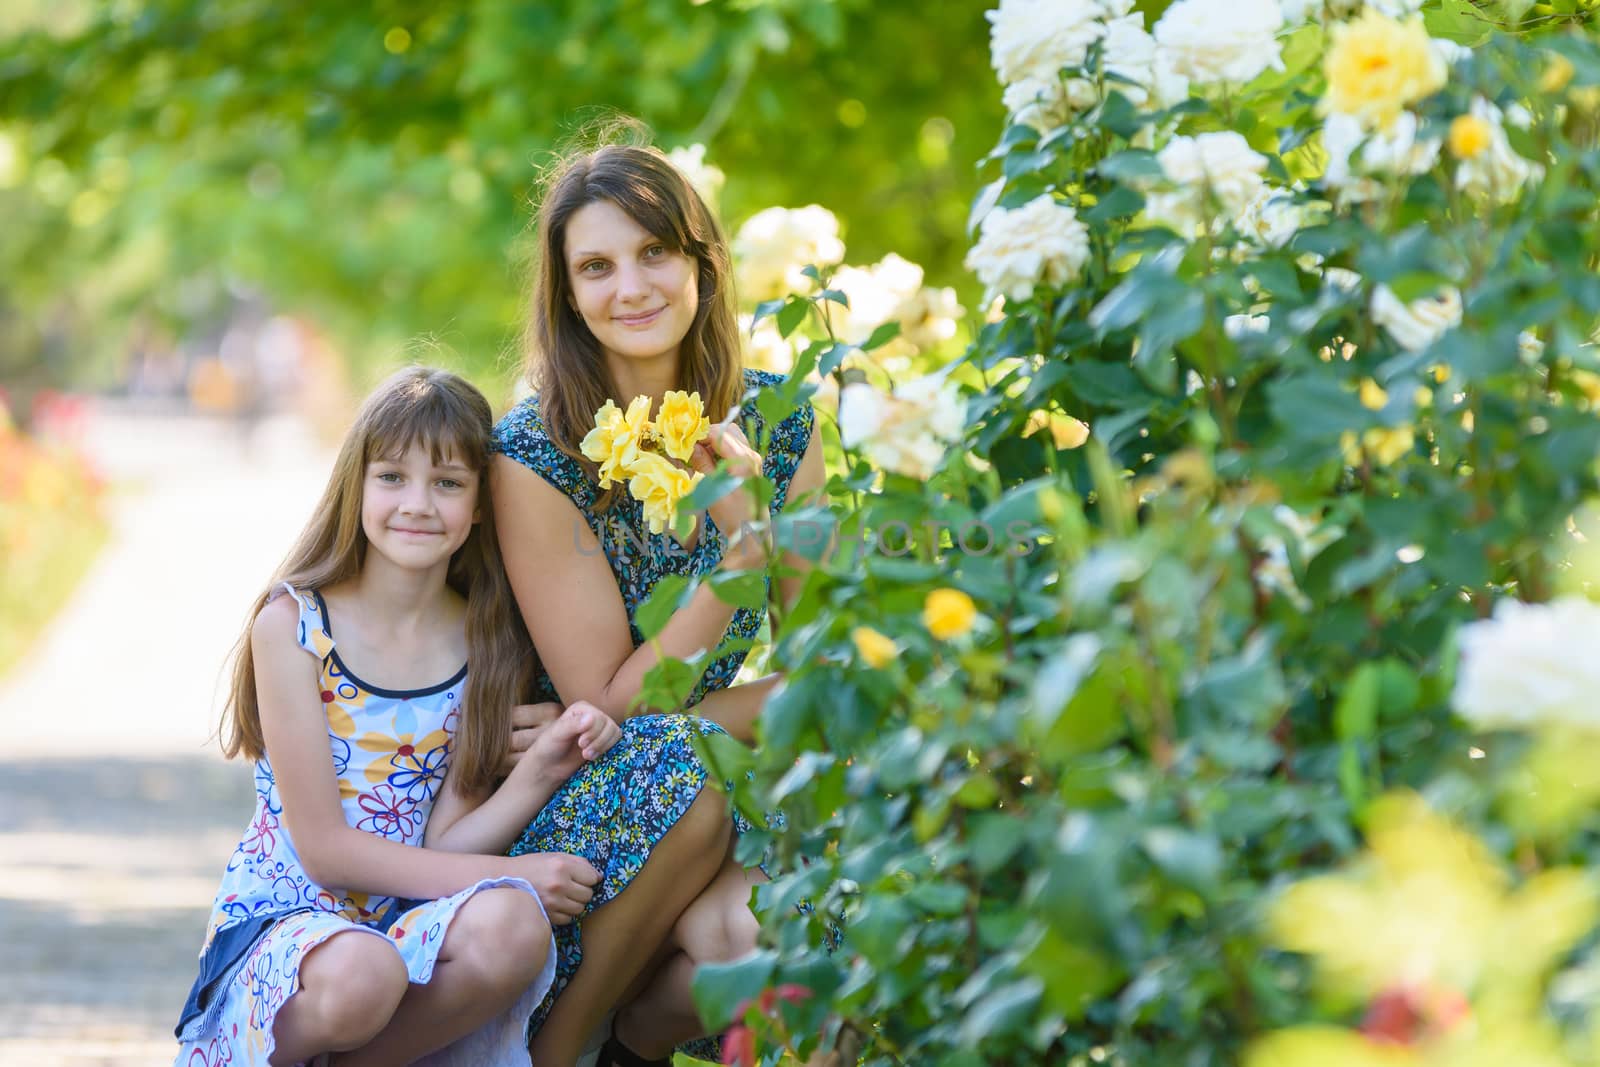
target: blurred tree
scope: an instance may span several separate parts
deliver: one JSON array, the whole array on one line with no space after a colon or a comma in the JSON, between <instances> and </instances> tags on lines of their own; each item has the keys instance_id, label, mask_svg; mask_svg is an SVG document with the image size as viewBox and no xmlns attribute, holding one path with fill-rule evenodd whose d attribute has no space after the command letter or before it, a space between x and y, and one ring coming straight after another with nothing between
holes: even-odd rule
<instances>
[{"instance_id":1,"label":"blurred tree","mask_svg":"<svg viewBox=\"0 0 1600 1067\"><path fill-rule=\"evenodd\" d=\"M521 312L521 242L539 165L587 119L608 108L643 117L666 147L700 141L729 176L722 210L730 227L767 205L822 202L844 219L854 263L894 250L928 267L931 282L971 285L960 265L966 208L978 183L973 165L1001 114L988 65L984 0L873 3L868 0L564 0L538 3L485 0L447 7L404 0L356 6L253 0L218 5L196 0L127 0L88 9L74 3L0 21L0 204L10 231L0 255L0 376L46 365L55 380L111 377L131 322L180 328L214 314L243 286L323 321L360 362L392 362L411 338L434 339L482 378L507 378Z\"/></svg>"}]
</instances>

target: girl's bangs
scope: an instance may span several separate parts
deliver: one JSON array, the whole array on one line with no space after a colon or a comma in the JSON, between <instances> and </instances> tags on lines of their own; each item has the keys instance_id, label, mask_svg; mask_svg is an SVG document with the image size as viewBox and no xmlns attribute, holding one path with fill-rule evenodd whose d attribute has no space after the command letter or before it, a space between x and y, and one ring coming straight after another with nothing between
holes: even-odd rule
<instances>
[{"instance_id":1,"label":"girl's bangs","mask_svg":"<svg viewBox=\"0 0 1600 1067\"><path fill-rule=\"evenodd\" d=\"M466 406L447 393L440 391L427 396L404 398L415 402L397 405L400 409L389 412L392 418L375 420L367 450L368 461L399 459L413 447L422 447L436 466L452 459L476 471L484 470L488 461L488 442L484 426Z\"/></svg>"}]
</instances>

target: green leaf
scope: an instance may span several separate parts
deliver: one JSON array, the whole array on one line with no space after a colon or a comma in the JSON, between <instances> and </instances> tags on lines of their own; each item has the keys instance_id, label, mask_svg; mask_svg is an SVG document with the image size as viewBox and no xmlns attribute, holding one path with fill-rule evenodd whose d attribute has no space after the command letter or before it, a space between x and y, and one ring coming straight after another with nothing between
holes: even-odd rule
<instances>
[{"instance_id":1,"label":"green leaf","mask_svg":"<svg viewBox=\"0 0 1600 1067\"><path fill-rule=\"evenodd\" d=\"M763 989L770 985L777 966L775 953L762 949L732 963L707 962L696 966L692 983L692 993L697 1015L714 1031L720 1031L733 1021L740 1006L755 999Z\"/></svg>"},{"instance_id":2,"label":"green leaf","mask_svg":"<svg viewBox=\"0 0 1600 1067\"><path fill-rule=\"evenodd\" d=\"M864 351L872 351L887 343L899 335L901 331L901 325L899 321L890 321L877 326L865 341L861 343L860 348Z\"/></svg>"},{"instance_id":3,"label":"green leaf","mask_svg":"<svg viewBox=\"0 0 1600 1067\"><path fill-rule=\"evenodd\" d=\"M789 299L785 305L777 314L776 321L781 336L787 338L803 323L810 312L812 305L808 300L802 297L794 297Z\"/></svg>"},{"instance_id":4,"label":"green leaf","mask_svg":"<svg viewBox=\"0 0 1600 1067\"><path fill-rule=\"evenodd\" d=\"M662 577L656 584L650 595L636 610L633 621L646 641L656 637L688 597L690 581L681 575L670 574Z\"/></svg>"},{"instance_id":5,"label":"green leaf","mask_svg":"<svg viewBox=\"0 0 1600 1067\"><path fill-rule=\"evenodd\" d=\"M760 608L765 606L768 598L766 573L762 571L743 571L733 572L718 570L709 577L709 584L720 600L737 608Z\"/></svg>"}]
</instances>

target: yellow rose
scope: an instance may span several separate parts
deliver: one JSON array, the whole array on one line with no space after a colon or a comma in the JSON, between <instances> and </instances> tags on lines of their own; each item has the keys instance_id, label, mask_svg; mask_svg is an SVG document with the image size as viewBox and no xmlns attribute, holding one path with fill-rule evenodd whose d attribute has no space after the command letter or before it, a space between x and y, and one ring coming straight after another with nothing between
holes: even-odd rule
<instances>
[{"instance_id":1,"label":"yellow rose","mask_svg":"<svg viewBox=\"0 0 1600 1067\"><path fill-rule=\"evenodd\" d=\"M614 482L626 480L630 475L641 454L643 443L653 431L649 421L650 399L644 395L633 400L624 414L610 399L595 413L596 426L580 442L580 451L588 458L599 465L599 487L607 490Z\"/></svg>"},{"instance_id":2,"label":"yellow rose","mask_svg":"<svg viewBox=\"0 0 1600 1067\"><path fill-rule=\"evenodd\" d=\"M1485 120L1475 115L1463 114L1455 118L1450 125L1448 136L1448 146L1452 155L1458 159L1471 159L1477 157L1490 146L1492 138L1492 130Z\"/></svg>"},{"instance_id":3,"label":"yellow rose","mask_svg":"<svg viewBox=\"0 0 1600 1067\"><path fill-rule=\"evenodd\" d=\"M679 502L690 492L703 476L683 470L664 457L651 453L640 453L634 463L628 485L631 496L642 503L644 515L653 534L660 534L673 523Z\"/></svg>"},{"instance_id":4,"label":"yellow rose","mask_svg":"<svg viewBox=\"0 0 1600 1067\"><path fill-rule=\"evenodd\" d=\"M1353 431L1347 431L1341 435L1341 447L1346 465L1354 467L1361 466L1363 451L1375 466L1390 466L1412 451L1415 441L1413 429L1409 426L1369 428L1358 437Z\"/></svg>"},{"instance_id":5,"label":"yellow rose","mask_svg":"<svg viewBox=\"0 0 1600 1067\"><path fill-rule=\"evenodd\" d=\"M711 422L704 414L702 400L697 392L669 391L664 394L655 424L658 436L667 455L681 461L689 461L694 445L707 436Z\"/></svg>"},{"instance_id":6,"label":"yellow rose","mask_svg":"<svg viewBox=\"0 0 1600 1067\"><path fill-rule=\"evenodd\" d=\"M942 588L930 592L925 601L923 620L930 633L939 640L948 640L962 636L971 630L977 615L975 605L968 595L956 589Z\"/></svg>"},{"instance_id":7,"label":"yellow rose","mask_svg":"<svg viewBox=\"0 0 1600 1067\"><path fill-rule=\"evenodd\" d=\"M861 626L852 631L851 637L862 660L869 666L875 669L882 669L895 659L898 650L894 641L883 634L869 627Z\"/></svg>"},{"instance_id":8,"label":"yellow rose","mask_svg":"<svg viewBox=\"0 0 1600 1067\"><path fill-rule=\"evenodd\" d=\"M1324 104L1327 111L1355 116L1373 128L1386 129L1407 105L1423 99L1445 85L1448 70L1418 16L1399 23L1368 7L1358 19L1333 28L1331 46L1324 61L1328 86Z\"/></svg>"}]
</instances>

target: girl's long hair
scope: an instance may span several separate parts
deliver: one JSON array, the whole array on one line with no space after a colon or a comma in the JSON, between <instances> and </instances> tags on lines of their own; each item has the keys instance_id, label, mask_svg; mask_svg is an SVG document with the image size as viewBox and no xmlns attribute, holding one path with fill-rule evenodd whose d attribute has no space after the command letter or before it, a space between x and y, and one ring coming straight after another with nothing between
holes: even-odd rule
<instances>
[{"instance_id":1,"label":"girl's long hair","mask_svg":"<svg viewBox=\"0 0 1600 1067\"><path fill-rule=\"evenodd\" d=\"M646 144L646 131L638 122L622 121L605 128L599 139L630 138L634 143L613 143L574 152L557 165L545 185L537 217L537 247L525 346L525 378L538 394L541 414L551 442L581 465L592 482L598 478L598 467L579 451L578 444L594 424L594 414L608 399L625 408L631 398L619 396L599 344L576 309L565 257L567 227L573 215L584 206L603 200L614 204L670 249L688 255L697 265L699 306L680 348L678 389L698 391L713 422L724 418L743 398L743 380L733 278L728 244L712 212L680 171L658 150ZM609 510L621 488L601 492L593 511Z\"/></svg>"},{"instance_id":2,"label":"girl's long hair","mask_svg":"<svg viewBox=\"0 0 1600 1067\"><path fill-rule=\"evenodd\" d=\"M415 444L427 449L436 463L449 456L479 472L478 522L450 561L447 584L467 601L466 634L469 667L463 716L452 743L455 781L461 792L479 791L492 783L510 747L511 707L528 699L536 663L534 649L517 607L499 553L488 486L492 411L482 394L464 379L446 371L412 366L389 377L363 404L337 455L331 475L309 524L253 604L234 653L231 687L219 727L224 755L257 760L264 754L250 633L255 618L284 583L309 593L357 577L368 545L361 523L362 489L369 462L402 454Z\"/></svg>"}]
</instances>

